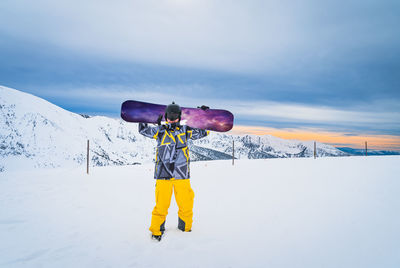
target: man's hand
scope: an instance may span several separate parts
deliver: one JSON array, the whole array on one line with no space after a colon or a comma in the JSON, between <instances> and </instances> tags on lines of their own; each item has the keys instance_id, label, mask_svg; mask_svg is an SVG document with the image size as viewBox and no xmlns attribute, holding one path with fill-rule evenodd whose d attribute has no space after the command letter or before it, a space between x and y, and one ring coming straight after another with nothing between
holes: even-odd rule
<instances>
[{"instance_id":1,"label":"man's hand","mask_svg":"<svg viewBox=\"0 0 400 268\"><path fill-rule=\"evenodd\" d=\"M161 125L161 121L163 117L163 116L161 113L158 117L157 122L158 125Z\"/></svg>"},{"instance_id":2,"label":"man's hand","mask_svg":"<svg viewBox=\"0 0 400 268\"><path fill-rule=\"evenodd\" d=\"M208 110L210 108L207 106L203 105L199 107L196 108L199 108L203 110L204 111Z\"/></svg>"}]
</instances>

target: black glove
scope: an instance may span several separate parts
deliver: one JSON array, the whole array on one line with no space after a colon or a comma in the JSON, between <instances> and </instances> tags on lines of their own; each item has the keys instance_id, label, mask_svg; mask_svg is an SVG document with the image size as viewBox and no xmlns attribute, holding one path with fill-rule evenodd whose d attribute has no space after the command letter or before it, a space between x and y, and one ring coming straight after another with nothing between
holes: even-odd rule
<instances>
[{"instance_id":1,"label":"black glove","mask_svg":"<svg viewBox=\"0 0 400 268\"><path fill-rule=\"evenodd\" d=\"M158 125L161 125L161 121L163 117L163 116L161 113L158 117L157 122Z\"/></svg>"},{"instance_id":2,"label":"black glove","mask_svg":"<svg viewBox=\"0 0 400 268\"><path fill-rule=\"evenodd\" d=\"M196 107L202 109L204 111L208 110L210 108L207 106L203 105L200 107Z\"/></svg>"}]
</instances>

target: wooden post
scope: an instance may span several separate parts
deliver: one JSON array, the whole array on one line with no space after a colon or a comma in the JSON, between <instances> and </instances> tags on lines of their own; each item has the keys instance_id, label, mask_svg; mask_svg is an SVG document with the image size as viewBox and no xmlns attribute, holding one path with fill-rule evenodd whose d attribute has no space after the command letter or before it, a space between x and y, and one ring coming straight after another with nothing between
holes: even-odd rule
<instances>
[{"instance_id":1,"label":"wooden post","mask_svg":"<svg viewBox=\"0 0 400 268\"><path fill-rule=\"evenodd\" d=\"M87 174L89 174L89 140L87 140Z\"/></svg>"},{"instance_id":2,"label":"wooden post","mask_svg":"<svg viewBox=\"0 0 400 268\"><path fill-rule=\"evenodd\" d=\"M316 143L314 140L314 159L316 159Z\"/></svg>"},{"instance_id":3,"label":"wooden post","mask_svg":"<svg viewBox=\"0 0 400 268\"><path fill-rule=\"evenodd\" d=\"M232 159L232 165L234 165L234 140L233 142L233 146Z\"/></svg>"},{"instance_id":4,"label":"wooden post","mask_svg":"<svg viewBox=\"0 0 400 268\"><path fill-rule=\"evenodd\" d=\"M365 154L367 157L367 141L365 141Z\"/></svg>"}]
</instances>

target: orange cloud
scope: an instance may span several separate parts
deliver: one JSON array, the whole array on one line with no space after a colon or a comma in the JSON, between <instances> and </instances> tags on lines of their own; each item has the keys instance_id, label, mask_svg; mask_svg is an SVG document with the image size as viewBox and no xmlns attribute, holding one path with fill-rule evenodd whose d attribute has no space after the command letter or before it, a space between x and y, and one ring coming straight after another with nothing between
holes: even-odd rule
<instances>
[{"instance_id":1,"label":"orange cloud","mask_svg":"<svg viewBox=\"0 0 400 268\"><path fill-rule=\"evenodd\" d=\"M365 148L365 142L368 142L368 149L385 150L400 150L400 136L390 135L350 135L346 133L336 132L328 132L316 129L280 129L264 127L250 126L235 126L231 131L232 134L242 134L265 135L270 135L286 139L293 139L305 141L313 140L339 147Z\"/></svg>"}]
</instances>

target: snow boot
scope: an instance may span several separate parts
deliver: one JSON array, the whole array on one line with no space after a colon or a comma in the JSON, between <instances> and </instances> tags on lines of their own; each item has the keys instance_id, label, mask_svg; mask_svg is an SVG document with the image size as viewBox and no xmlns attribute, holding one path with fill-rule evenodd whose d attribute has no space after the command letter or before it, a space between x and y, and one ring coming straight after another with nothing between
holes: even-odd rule
<instances>
[{"instance_id":1,"label":"snow boot","mask_svg":"<svg viewBox=\"0 0 400 268\"><path fill-rule=\"evenodd\" d=\"M156 241L160 242L162 238L162 235L152 235L152 239L154 240L158 240Z\"/></svg>"},{"instance_id":2,"label":"snow boot","mask_svg":"<svg viewBox=\"0 0 400 268\"><path fill-rule=\"evenodd\" d=\"M178 229L182 231L183 232L191 232L191 229L187 230L185 222L179 217L178 218Z\"/></svg>"}]
</instances>

